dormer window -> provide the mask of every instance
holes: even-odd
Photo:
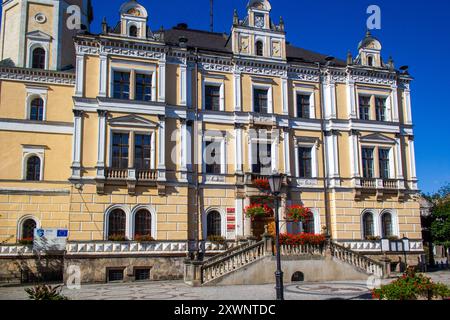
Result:
[[[137,37],[138,35],[138,28],[135,26],[131,26],[129,29],[129,36],[132,37]]]
[[[257,41],[256,44],[256,55],[259,56],[263,56],[264,52],[264,46],[262,41]]]

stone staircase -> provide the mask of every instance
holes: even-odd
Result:
[[[265,237],[260,242],[248,242],[244,244],[233,248],[204,261],[185,261],[185,282],[194,286],[201,286],[218,284],[223,280],[240,272],[244,275],[246,270],[255,269],[256,274],[259,268],[268,268],[268,265],[274,260],[275,250],[271,237]],[[312,261],[317,264],[321,261],[328,261],[328,263],[340,264],[341,274],[345,273],[352,274],[353,278],[355,273],[359,273],[362,278],[372,275],[382,278],[385,276],[385,268],[383,264],[333,242],[329,242],[324,245],[282,245],[280,250],[283,261],[288,261],[283,264],[288,268],[287,264],[296,265],[295,261]],[[351,280],[349,279],[335,279],[338,280]],[[232,281],[239,283],[236,279]],[[301,264],[297,263],[300,268]],[[346,266],[342,269],[342,265]],[[251,276],[249,273],[247,278]]]

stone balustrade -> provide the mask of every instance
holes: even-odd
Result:
[[[159,255],[163,254],[172,255],[187,255],[188,251],[188,245],[187,241],[157,241],[145,243],[133,242],[92,241],[90,242],[68,242],[66,246],[66,254],[71,255],[125,255],[140,254]],[[31,256],[37,254],[33,250],[33,246],[15,244],[13,245],[0,245],[0,257]],[[214,254],[215,253],[221,253],[236,246],[236,242],[228,242],[225,244],[206,242],[202,245],[206,253]]]

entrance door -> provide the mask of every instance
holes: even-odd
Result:
[[[271,231],[275,230],[275,221],[274,217],[256,217],[252,222],[252,230],[253,236],[257,238],[257,239],[261,241],[263,234],[264,236],[266,225],[270,234],[272,232]]]

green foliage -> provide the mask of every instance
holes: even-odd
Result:
[[[28,295],[30,300],[54,301],[58,301],[69,300],[68,298],[61,294],[62,286],[58,286],[54,287],[46,285],[38,285],[37,287],[25,289],[25,291]]]
[[[412,300],[425,299],[429,300],[438,299],[442,299],[450,297],[450,290],[445,284],[433,283],[431,279],[421,274],[417,274],[414,268],[409,268],[407,272],[399,279],[389,285],[383,286],[379,289],[372,290],[373,299],[386,300]]]
[[[432,212],[432,216],[431,233],[433,238],[433,242],[437,245],[441,245],[447,247],[445,248],[450,248],[450,183],[439,190],[436,194],[427,196],[427,197],[433,204]]]

